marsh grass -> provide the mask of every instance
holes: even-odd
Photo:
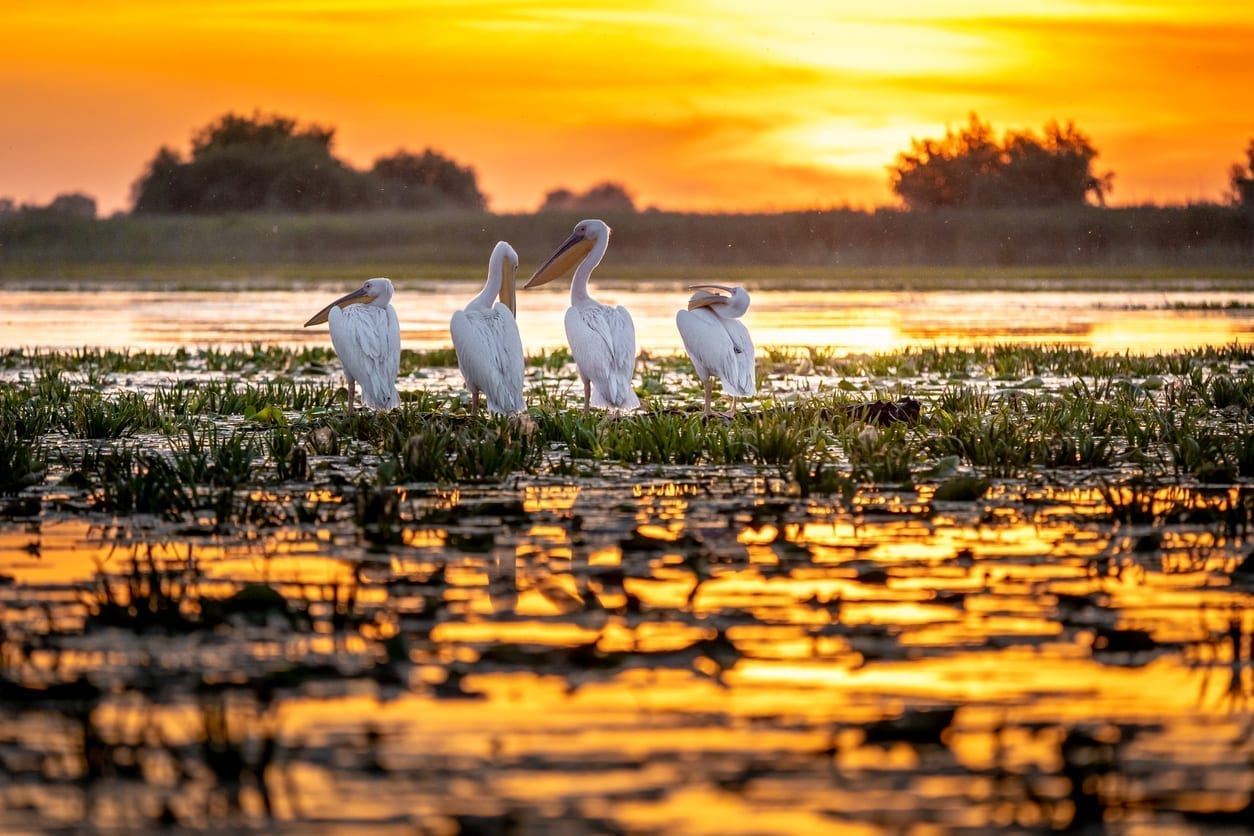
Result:
[[[410,410],[408,420],[396,428],[385,441],[385,458],[377,470],[381,484],[417,482],[496,482],[514,473],[534,471],[540,463],[543,447],[533,426],[527,420],[514,417],[495,417],[484,419],[468,419],[440,414],[420,416]]]
[[[6,491],[19,491],[41,478],[51,443],[67,468],[92,488],[92,505],[104,511],[178,516],[197,508],[211,509],[220,523],[244,515],[237,492],[248,486],[314,481],[344,466],[365,471],[376,484],[497,482],[518,474],[569,476],[613,463],[635,466],[750,466],[764,469],[804,494],[846,493],[850,484],[914,484],[947,460],[987,478],[1013,479],[1041,472],[1129,468],[1177,479],[1230,483],[1254,471],[1254,431],[1250,431],[1254,360],[1249,347],[1235,345],[1159,357],[1097,355],[1087,350],[1031,346],[915,349],[884,355],[839,358],[817,347],[764,349],[759,370],[765,390],[730,419],[702,417],[698,388],[685,357],[646,357],[642,378],[650,407],[630,415],[584,414],[577,408],[565,351],[529,357],[528,415],[512,419],[470,418],[463,392],[448,388],[407,387],[401,408],[388,413],[345,412],[339,368],[328,349],[285,351],[261,346],[230,352],[198,351],[156,355],[81,351],[30,355],[16,382],[0,390],[0,459],[7,465]],[[916,424],[867,425],[860,404],[916,396],[924,402],[922,418]],[[131,364],[222,376],[187,378],[133,391],[117,378]],[[807,374],[829,375],[813,394],[788,391],[800,364]],[[454,355],[438,351],[408,358],[416,374],[428,363],[454,363]],[[58,438],[98,442],[95,451],[65,447]]]
[[[1215,282],[1226,277],[1234,284],[1249,277],[1251,220],[1236,207],[1200,204],[1186,207],[1143,207],[905,211],[837,209],[763,214],[700,214],[659,211],[608,214],[604,218],[615,228],[614,273],[630,278],[708,278],[712,270],[732,282],[767,265],[792,287],[811,281],[875,290],[904,283],[902,267],[930,268],[932,286],[971,287],[996,282],[1031,288],[1069,273],[1089,286],[1107,276],[1179,283],[1182,274]],[[272,282],[340,278],[368,266],[373,275],[440,279],[480,277],[482,255],[497,240],[509,240],[522,253],[543,253],[580,219],[576,213],[499,214],[446,211],[352,213],[244,213],[198,216],[120,215],[99,220],[19,211],[0,219],[0,276],[56,276],[76,280],[158,277],[188,288],[267,275]]]
[[[912,429],[904,424],[899,423],[884,427],[866,426],[859,429],[851,426],[844,431],[842,442],[851,466],[854,479],[874,483],[911,483],[914,468],[919,458],[918,442]]]
[[[243,486],[257,483],[258,461],[262,455],[262,444],[255,435],[234,431],[227,435],[219,434],[213,425],[204,426],[199,430],[186,424],[180,434],[171,439],[171,459],[183,494],[193,509],[211,508],[215,526],[226,525],[236,518],[236,491]]]
[[[170,519],[177,519],[194,506],[189,491],[194,491],[194,486],[187,485],[180,479],[180,475],[167,459],[158,453],[138,451],[132,447],[90,448],[84,451],[79,467],[92,491],[87,499],[92,507],[99,511],[121,515],[148,514]]]
[[[60,427],[68,437],[83,439],[107,439],[114,440],[129,437],[143,430],[156,428],[161,425],[158,414],[151,401],[138,394],[126,393],[111,397],[84,391],[76,398],[68,400],[60,417]]]
[[[42,439],[31,440],[29,436],[24,436],[9,428],[0,435],[0,494],[14,494],[41,481],[47,466],[47,458]]]

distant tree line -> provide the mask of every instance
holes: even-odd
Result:
[[[540,212],[553,211],[601,213],[622,212],[632,213],[636,211],[634,200],[621,184],[607,181],[596,185],[581,193],[577,193],[565,188],[559,188],[548,192],[539,208]]]
[[[488,206],[473,170],[430,148],[416,154],[402,149],[376,159],[369,170],[358,170],[333,155],[334,128],[301,124],[289,116],[227,114],[195,133],[186,159],[168,145],[160,148],[132,189],[133,209],[136,214],[207,214],[244,211],[333,212],[372,209],[465,209],[484,212]],[[912,139],[910,150],[899,153],[890,169],[890,185],[907,210],[1074,207],[1104,203],[1112,188],[1113,174],[1094,170],[1097,151],[1091,140],[1071,123],[1049,122],[1040,136],[1032,131],[1008,131],[1000,138],[973,112],[966,127],[939,138]],[[579,193],[561,187],[546,193],[540,212],[636,213],[635,199],[622,184],[607,180]],[[39,213],[68,217],[96,217],[96,200],[76,191],[59,195],[47,206],[19,205],[0,197],[0,217]],[[1254,212],[1254,142],[1246,148],[1246,160],[1231,167],[1228,203]]]
[[[135,213],[217,213],[231,211],[346,211],[389,208],[404,209],[456,208],[484,211],[487,206],[474,171],[429,148],[418,154],[402,150],[376,159],[368,171],[359,171],[333,155],[334,130],[316,125],[302,126],[291,117],[227,114],[193,135],[190,157],[163,146],[131,189]],[[607,181],[579,195],[563,188],[548,193],[541,210],[634,211],[634,203],[624,187]]]
[[[58,194],[48,205],[23,204],[19,206],[13,199],[0,197],[0,216],[42,214],[70,217],[95,218],[97,213],[97,201],[92,197],[80,192]]]
[[[418,155],[404,150],[376,159],[371,169],[361,172],[333,155],[334,129],[313,125],[301,126],[293,119],[278,115],[249,117],[229,113],[194,135],[188,160],[169,147],[162,147],[132,189],[135,213],[217,213],[231,211],[343,211],[386,208],[414,209],[455,208],[482,210],[487,206],[473,171],[429,148]]]

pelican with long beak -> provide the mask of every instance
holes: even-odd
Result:
[[[584,387],[584,413],[588,412],[590,406],[619,410],[635,409],[641,405],[632,385],[636,356],[635,329],[630,313],[624,307],[602,304],[591,297],[588,290],[589,276],[605,255],[609,243],[610,227],[602,220],[590,219],[579,222],[572,233],[536,271],[523,288],[528,289],[543,285],[563,275],[577,263],[570,287],[570,305],[564,319],[569,347]]]
[[[488,411],[494,414],[516,414],[524,411],[524,354],[516,318],[516,281],[519,259],[515,250],[506,241],[497,242],[490,259],[487,278],[481,292],[462,310],[456,311],[451,318],[450,329],[459,368],[472,397],[471,416],[478,413],[481,392],[486,398]]]
[[[332,302],[304,323],[307,328],[327,321],[333,347],[343,366],[348,386],[348,411],[354,412],[356,383],[360,382],[362,403],[373,409],[390,410],[401,404],[396,385],[400,358],[400,331],[397,313],[390,303],[394,293],[393,284],[386,278],[371,278],[357,290]]]
[[[699,379],[703,382],[705,400],[704,411],[707,416],[712,415],[712,386],[715,375],[720,379],[724,393],[732,397],[732,405],[726,416],[734,415],[738,398],[751,397],[756,394],[754,346],[748,330],[740,319],[749,308],[749,294],[743,288],[712,284],[702,284],[688,287],[697,291],[689,300],[686,309],[678,310],[676,322],[681,337]]]

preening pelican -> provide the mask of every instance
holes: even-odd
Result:
[[[641,404],[632,386],[636,354],[634,323],[626,308],[599,303],[589,295],[588,284],[592,272],[602,259],[609,245],[610,227],[601,220],[582,220],[570,235],[531,277],[523,288],[538,287],[559,277],[578,261],[570,289],[571,305],[565,316],[565,326],[569,347],[584,386],[584,412],[588,411],[589,405],[622,410],[638,408]]]
[[[516,322],[516,278],[519,261],[517,253],[506,241],[496,243],[490,259],[487,279],[482,291],[462,310],[455,312],[451,318],[450,329],[460,371],[472,396],[471,415],[477,415],[481,391],[486,397],[488,411],[494,414],[514,414],[526,410],[523,396],[524,358],[520,334]]]
[[[393,284],[387,278],[374,278],[365,282],[361,288],[334,301],[307,321],[305,327],[328,322],[333,347],[343,366],[348,386],[348,407],[350,414],[355,408],[355,385],[360,381],[363,404],[374,409],[389,410],[399,405],[400,399],[396,386],[400,356],[400,334],[398,317],[390,302],[394,292]]]
[[[732,405],[726,416],[734,415],[738,398],[756,395],[754,346],[747,328],[740,320],[749,307],[749,294],[741,287],[704,284],[688,287],[697,290],[686,306],[677,313],[676,324],[698,377],[704,383],[705,415],[711,415],[712,387],[714,375],[720,379],[724,392],[732,397]]]

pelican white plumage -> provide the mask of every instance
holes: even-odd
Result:
[[[675,322],[697,375],[704,385],[705,415],[711,415],[713,377],[717,376],[722,383],[723,391],[733,399],[727,417],[734,414],[738,398],[753,396],[756,392],[754,344],[747,328],[740,320],[749,307],[749,295],[744,288],[710,284],[702,284],[688,287],[697,291],[690,299],[686,308],[678,311]]]
[[[481,393],[486,396],[488,411],[494,414],[515,414],[526,410],[523,394],[524,374],[524,354],[516,319],[516,279],[519,260],[515,249],[505,241],[497,242],[490,259],[487,278],[483,289],[465,308],[454,313],[450,322],[450,331],[460,371],[472,396],[471,415],[477,415]]]
[[[637,409],[641,405],[632,385],[636,355],[635,330],[630,313],[624,307],[602,304],[591,297],[587,288],[591,274],[602,259],[608,247],[611,229],[603,220],[587,219],[578,223],[572,233],[535,272],[523,288],[535,288],[556,279],[577,262],[570,289],[571,304],[564,318],[569,347],[584,387],[584,413],[592,406],[621,410]]]
[[[328,322],[332,345],[343,366],[348,386],[348,409],[351,414],[355,407],[355,386],[360,381],[363,405],[374,409],[389,410],[401,404],[396,382],[399,371],[400,351],[400,336],[399,321],[395,310],[390,303],[394,293],[393,284],[386,278],[371,278],[355,291],[335,300],[308,320],[305,327]]]

